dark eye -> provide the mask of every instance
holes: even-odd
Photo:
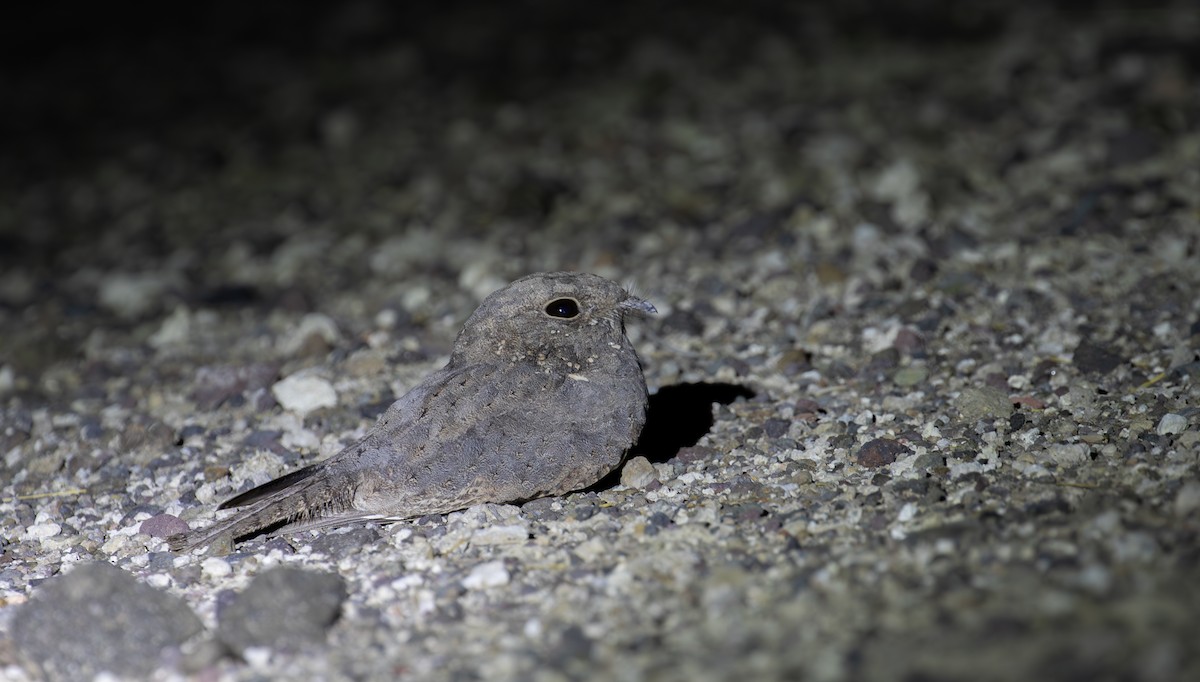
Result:
[[[546,305],[545,311],[549,316],[553,317],[569,319],[578,316],[580,311],[577,303],[574,299],[568,298],[560,298],[553,300]]]

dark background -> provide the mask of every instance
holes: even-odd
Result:
[[[775,3],[755,1],[560,3],[550,1],[399,3],[358,0],[350,3],[232,2],[162,5],[141,4],[45,3],[8,10],[0,31],[0,190],[10,198],[32,189],[49,190],[42,202],[65,203],[63,184],[115,158],[167,186],[192,183],[223,168],[234,148],[270,160],[285,157],[291,145],[320,144],[329,112],[352,107],[358,129],[382,128],[400,110],[431,131],[439,131],[450,117],[515,101],[538,105],[564,89],[575,90],[618,75],[637,46],[661,41],[692,57],[695,71],[733,78],[763,38],[784,38],[815,66],[829,49],[871,48],[866,60],[886,58],[887,46],[942,46],[985,42],[1011,29],[1023,9],[1010,3],[927,0]],[[1037,12],[1067,28],[1104,19],[1131,24],[1118,43],[1103,46],[1101,57],[1133,49],[1154,54],[1177,53],[1192,72],[1200,68],[1200,43],[1178,27],[1152,26],[1167,3],[1060,1],[1038,4]],[[4,258],[53,264],[61,240],[89,239],[111,218],[100,209],[87,216],[54,214],[53,206],[34,224],[14,218],[12,205],[0,225]],[[639,98],[639,115],[651,121],[689,105],[671,78],[643,73],[629,76]],[[793,101],[762,101],[763,108],[805,104]],[[436,158],[440,151],[432,144],[424,153]],[[1148,26],[1138,23],[1141,16],[1155,17]],[[1183,124],[1196,123],[1192,109]]]

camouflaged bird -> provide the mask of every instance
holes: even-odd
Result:
[[[222,540],[228,542],[266,530],[307,530],[370,520],[394,520],[449,512],[484,502],[516,502],[565,493],[591,485],[616,468],[638,436],[646,419],[647,391],[639,360],[623,328],[626,313],[656,313],[655,307],[609,280],[592,274],[559,272],[528,275],[489,295],[467,321],[457,337],[448,365],[433,373],[392,405],[366,436],[329,459],[277,478],[226,501],[219,508],[241,508],[237,513],[210,526],[170,537],[171,549],[188,550]]]

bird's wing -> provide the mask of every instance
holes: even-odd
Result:
[[[358,520],[406,518],[450,511],[469,505],[479,492],[463,492],[431,485],[431,480],[449,472],[451,481],[466,489],[474,479],[475,461],[483,453],[487,430],[504,415],[528,408],[529,398],[553,382],[544,375],[525,377],[498,386],[494,366],[477,364],[458,368],[447,367],[432,374],[393,404],[367,435],[331,458],[290,473],[239,494],[220,505],[220,509],[239,508],[237,513],[208,527],[173,536],[169,540],[172,550],[188,550],[211,543],[224,536],[232,540],[268,529],[290,530],[341,525]]]
[[[448,372],[441,382],[431,383],[419,402],[397,410],[396,422],[389,422],[367,439],[361,453],[364,469],[380,473],[358,488],[353,508],[393,519],[447,512],[483,502],[512,502],[576,489],[575,482],[586,478],[588,485],[612,468],[623,449],[613,454],[605,437],[613,427],[612,412],[597,400],[594,391],[606,392],[604,381],[587,382],[527,367],[528,371],[513,371],[513,365],[474,364],[461,371]],[[605,468],[599,476],[591,468]]]
[[[475,364],[445,372],[438,380],[424,383],[411,402],[395,404],[381,420],[379,429],[365,438],[356,467],[378,473],[357,490],[354,508],[392,518],[403,518],[450,511],[483,501],[503,502],[515,499],[506,488],[489,487],[490,476],[495,467],[524,453],[531,458],[543,448],[535,442],[541,429],[532,428],[548,409],[549,393],[564,380],[542,372],[512,372],[512,365]]]

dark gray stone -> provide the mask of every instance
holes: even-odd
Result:
[[[908,454],[911,452],[907,447],[895,440],[879,438],[865,443],[856,454],[856,460],[859,465],[870,468],[876,468],[888,465],[896,461],[899,456]]]
[[[66,575],[46,581],[14,618],[12,629],[13,641],[24,656],[40,667],[47,680],[90,680],[104,671],[133,678],[147,677],[156,668],[178,662],[181,644],[203,630],[202,623],[183,601],[140,582],[127,572],[103,562],[82,565]]]
[[[1081,372],[1091,375],[1106,375],[1125,362],[1124,358],[1107,346],[1084,340],[1074,349],[1073,360],[1075,365]]]
[[[771,438],[779,438],[787,434],[791,425],[791,420],[776,418],[772,418],[765,421],[762,426],[764,433]]]
[[[338,618],[341,605],[348,593],[341,577],[335,574],[309,571],[286,567],[278,567],[260,574],[246,588],[218,612],[218,638],[239,655],[248,648],[257,646],[288,650],[296,650],[307,644],[323,642],[328,629]]]
[[[314,551],[331,556],[341,556],[358,548],[378,542],[381,537],[380,528],[375,525],[342,528],[335,532],[327,531],[318,535],[309,543]]]

